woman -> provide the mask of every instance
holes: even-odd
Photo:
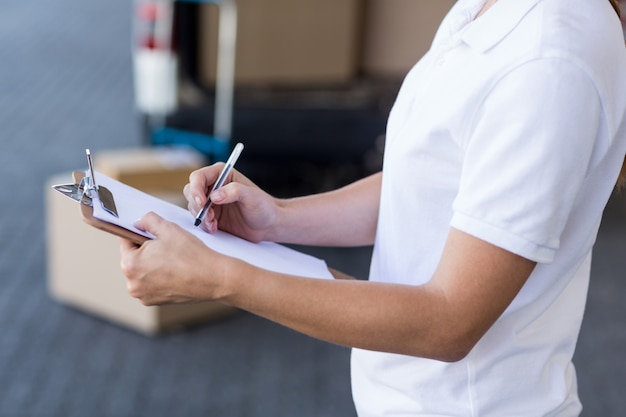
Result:
[[[253,241],[267,240],[314,245],[375,245],[369,280],[316,280],[272,273],[210,251],[191,236],[154,214],[147,214],[137,225],[158,237],[140,247],[122,241],[122,266],[131,294],[147,304],[216,300],[241,308],[323,340],[352,347],[352,379],[354,400],[360,416],[507,416],[576,416],[581,410],[571,361],[584,309],[592,248],[603,211],[626,154],[626,55],[619,21],[607,0],[460,0],[445,18],[427,55],[408,73],[389,118],[383,171],[334,192],[287,200],[273,199],[236,171],[227,185],[210,196],[214,205],[202,226],[210,233],[220,228]],[[192,214],[200,209],[220,167],[212,166],[193,173],[184,191]]]

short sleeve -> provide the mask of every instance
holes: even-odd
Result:
[[[593,82],[583,69],[563,59],[540,59],[523,64],[502,77],[486,95],[481,105],[477,109],[463,145],[465,153],[459,191],[453,206],[454,211],[451,226],[516,254],[538,262],[551,262],[559,245],[560,237],[589,167],[601,120],[601,102]]]

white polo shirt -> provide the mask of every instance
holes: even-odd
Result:
[[[359,416],[576,416],[580,411],[572,358],[584,310],[590,267],[591,252],[604,208],[626,153],[626,55],[620,23],[608,0],[499,0],[484,16],[472,20],[486,0],[459,0],[441,25],[430,51],[408,74],[389,117],[378,230],[369,280],[421,284],[429,281],[437,266],[450,226],[539,263],[515,300],[464,360],[453,363],[354,349],[352,357],[353,394]]]

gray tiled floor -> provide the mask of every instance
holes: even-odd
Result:
[[[139,119],[133,109],[130,30],[131,2],[59,0],[49,4],[6,0],[0,2],[0,178],[1,184],[0,250],[0,417],[169,416],[349,416],[354,414],[349,388],[348,349],[319,342],[260,319],[243,313],[223,322],[153,338],[144,337],[51,301],[46,290],[44,183],[50,175],[84,167],[84,148],[98,149],[137,146],[141,141]],[[353,258],[357,252],[349,251],[345,253]]]
[[[84,148],[100,149],[134,146],[140,142],[139,125],[133,109],[130,48],[130,1],[57,0],[52,3],[4,0],[0,4],[0,193],[0,330],[0,417],[143,416],[354,416],[349,390],[348,349],[321,343],[245,313],[221,322],[150,339],[50,301],[45,286],[46,273],[43,188],[47,176],[77,168],[84,158]],[[588,309],[576,358],[586,417],[616,417],[626,415],[626,359],[626,305],[622,300],[626,294],[626,202],[617,199],[611,204],[597,244]],[[370,251],[316,249],[312,253],[328,259],[331,265],[364,276]]]

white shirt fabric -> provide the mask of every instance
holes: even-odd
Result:
[[[608,0],[500,0],[480,18],[473,20],[486,0],[459,0],[445,18],[427,55],[408,73],[388,120],[381,200],[377,234],[370,274],[371,281],[398,282],[418,285],[429,281],[438,263],[450,227],[455,228],[539,263],[508,309],[463,360],[453,363],[354,349],[352,355],[352,379],[354,400],[360,417],[377,416],[577,416],[580,411],[575,372],[571,362],[583,314],[590,271],[591,253],[603,211],[626,153],[626,55],[620,23]]]

